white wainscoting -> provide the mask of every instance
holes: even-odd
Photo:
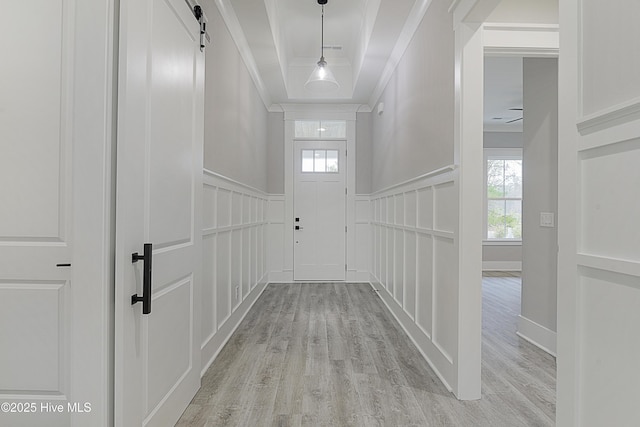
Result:
[[[268,241],[267,262],[267,267],[269,274],[269,282],[282,283],[286,283],[293,282],[293,270],[285,268],[285,208],[286,204],[285,199],[285,195],[281,194],[269,194],[267,213],[267,231]]]
[[[371,250],[371,204],[369,195],[356,195],[354,202],[355,207],[348,207],[349,212],[355,212],[353,221],[348,225],[347,235],[353,233],[352,238],[347,237],[347,269],[346,282],[370,282]],[[293,282],[293,270],[286,267],[285,258],[285,212],[286,206],[285,195],[279,194],[272,194],[268,196],[267,219],[267,239],[268,243],[267,260],[267,270],[269,274],[269,283],[288,283]]]
[[[217,355],[267,285],[266,239],[267,231],[267,210],[268,196],[263,192],[205,169],[203,180],[203,263],[202,316],[201,336],[202,340],[202,374],[204,374]]]
[[[447,167],[411,181],[371,195],[371,230],[373,251],[371,282],[385,303],[448,388],[455,382],[455,357],[457,353],[458,321],[457,305],[458,297],[458,260],[457,237],[458,197],[457,174],[453,167]]]
[[[372,212],[371,209],[371,199],[370,195],[355,195],[354,222],[347,227],[353,227],[352,231],[348,229],[347,234],[353,233],[354,239],[347,239],[347,245],[353,244],[353,251],[347,246],[347,251],[349,255],[347,261],[347,274],[346,278],[347,282],[370,282],[370,276],[372,256],[371,238],[372,240],[371,225]]]

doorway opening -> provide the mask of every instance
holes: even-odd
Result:
[[[557,236],[554,221],[557,203],[557,58],[528,57],[522,54],[506,56],[484,56],[484,173],[483,298],[483,347],[482,360],[484,393],[505,385],[516,388],[522,383],[531,384],[541,391],[533,403],[538,406],[551,424],[555,418],[555,392],[556,248]],[[492,374],[497,369],[513,373],[497,381]]]

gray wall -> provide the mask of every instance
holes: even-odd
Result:
[[[523,65],[524,75],[524,109],[525,113],[524,128],[523,173],[523,260],[522,283],[522,306],[521,315],[551,330],[556,332],[556,310],[557,228],[540,227],[540,212],[557,213],[558,149],[558,95],[558,59],[525,58]]]
[[[559,23],[558,0],[503,0],[492,13],[487,20],[487,22],[494,23],[510,23],[514,22],[523,23],[548,24]]]
[[[356,124],[356,194],[370,194],[372,186],[372,123],[371,119],[372,113],[357,113]]]
[[[267,144],[268,148],[267,159],[268,164],[267,167],[268,178],[267,189],[269,194],[284,194],[284,113],[274,112],[268,113],[268,140]]]
[[[372,113],[372,171],[372,188],[373,192],[454,163],[454,35],[451,15],[447,12],[450,2],[446,0],[434,0],[428,9],[424,18],[396,70],[379,100],[385,105],[383,114]]]
[[[484,132],[483,141],[483,148],[523,148],[523,132]]]
[[[518,245],[483,245],[482,258],[483,262],[522,262],[522,246]]]
[[[202,4],[209,21],[207,28],[211,35],[212,43],[207,45],[206,64],[205,101],[205,133],[204,164],[205,168],[261,190],[267,191],[267,111],[258,93],[246,67],[216,6],[211,1]]]

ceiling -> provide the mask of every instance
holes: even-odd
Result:
[[[287,103],[347,103],[368,105],[372,110],[422,19],[432,0],[329,0],[325,8],[324,32],[325,58],[340,85],[339,89],[332,92],[316,93],[305,90],[304,85],[320,56],[321,7],[316,0],[216,0],[220,11],[239,49],[265,104],[269,109]],[[485,63],[485,130],[522,131],[522,120],[506,123],[522,116],[522,111],[511,109],[522,108],[522,58],[487,57]]]
[[[523,78],[522,57],[485,57],[484,76],[484,131],[503,131],[522,132],[523,126],[523,120],[517,120],[523,118]]]
[[[319,60],[321,43],[321,7],[316,0],[217,0],[222,14],[249,68],[266,104],[332,102],[366,104],[375,103],[426,11],[430,0],[329,0],[325,8],[324,32],[325,58],[340,85],[339,89],[328,93],[313,93],[304,88],[304,84]]]

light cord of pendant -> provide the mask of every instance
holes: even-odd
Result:
[[[324,12],[324,4],[322,5],[321,24],[321,61],[325,60],[324,59]]]

